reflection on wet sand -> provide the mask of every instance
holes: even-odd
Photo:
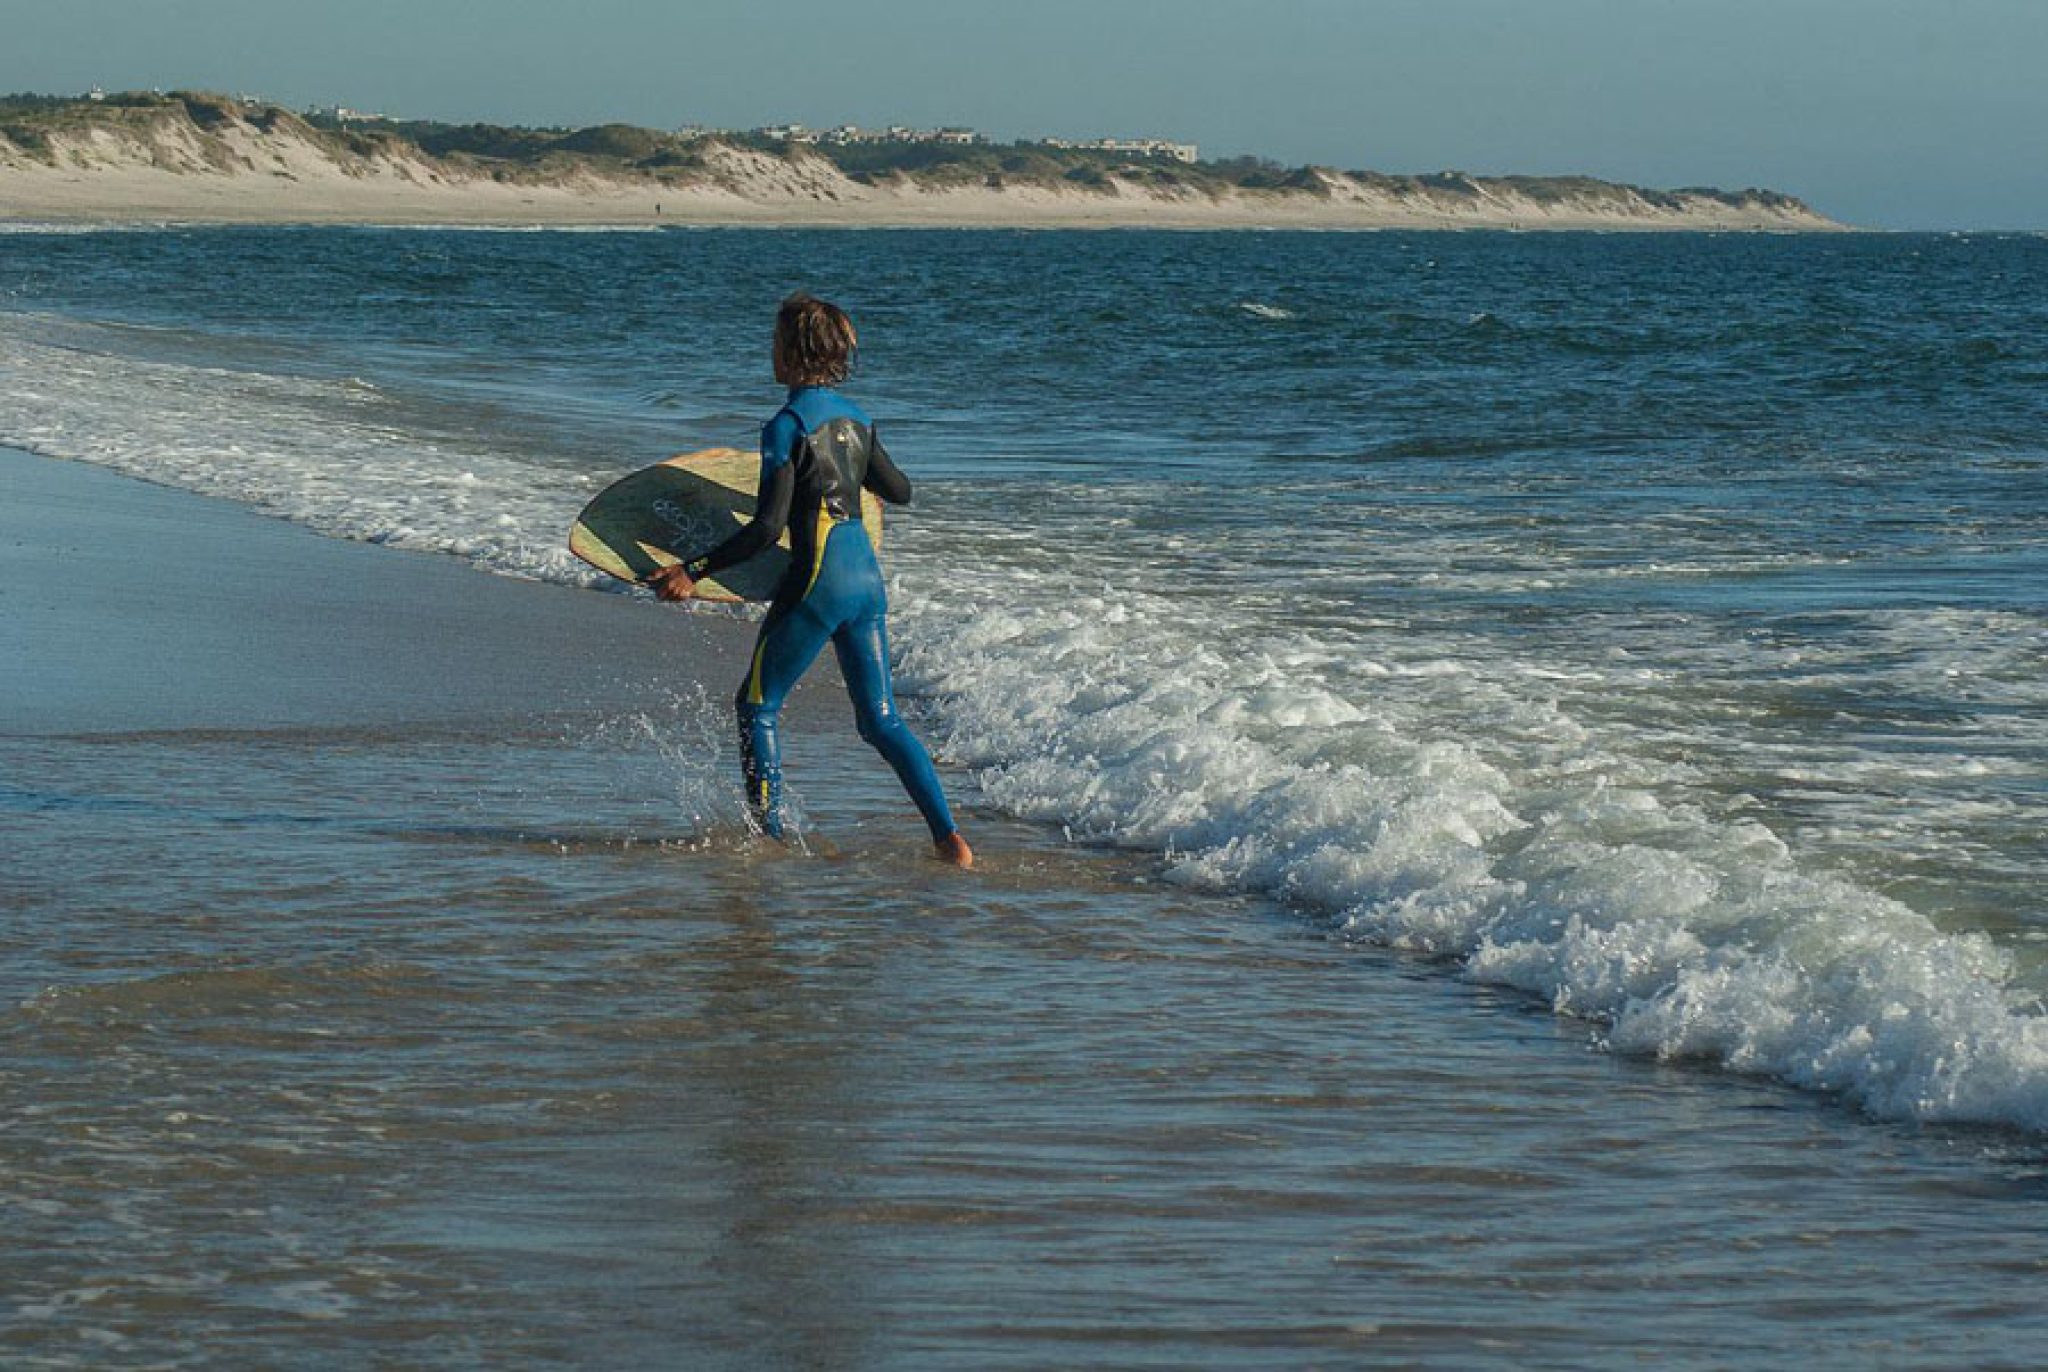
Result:
[[[819,1222],[841,1202],[861,1162],[848,1154],[867,1133],[869,1098],[861,1078],[863,1027],[872,1028],[869,983],[829,991],[807,985],[778,944],[775,920],[747,895],[727,892],[716,913],[730,931],[708,940],[703,952],[707,990],[703,1013],[714,1033],[709,1043],[679,1060],[681,1100],[691,1110],[693,1143],[716,1161],[715,1175],[701,1181],[724,1190],[727,1210],[704,1266],[715,1279],[702,1317],[706,1330],[733,1329],[736,1348],[777,1366],[845,1367],[865,1363],[873,1335],[873,1262],[857,1229]]]

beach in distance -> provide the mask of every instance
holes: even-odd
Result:
[[[2030,1368],[2048,1360],[2038,1278],[2048,1259],[2048,426],[2048,239],[2024,235],[773,231],[480,233],[363,226],[109,226],[0,227],[0,1358],[27,1366],[1355,1367]],[[749,831],[738,785],[732,702],[756,628],[745,612],[656,605],[569,556],[568,522],[610,480],[679,451],[748,444],[781,399],[765,360],[776,304],[799,284],[847,306],[861,329],[855,395],[916,487],[884,543],[895,681],[981,856],[973,873],[941,866],[894,777],[858,738],[830,657],[794,695],[783,733],[800,839],[778,846]]]
[[[317,124],[281,107],[204,93],[131,94],[111,101],[0,103],[0,221],[540,225],[768,225],[872,227],[1431,229],[1461,228],[1834,231],[1841,225],[1790,195],[1768,190],[1653,190],[1580,177],[1392,176],[1327,168],[1186,164],[1172,158],[1007,145],[866,144],[857,151],[729,133],[685,136],[621,125],[557,131],[367,121]]]

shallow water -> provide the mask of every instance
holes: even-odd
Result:
[[[1727,1365],[1797,1355],[1828,1365],[2035,1365],[2048,1350],[2034,1306],[2048,1039],[2044,1024],[2048,439],[2038,416],[2048,245],[2037,239],[771,233],[520,235],[324,230],[10,235],[0,242],[0,439],[239,501],[317,529],[578,586],[559,529],[608,475],[671,450],[742,441],[763,412],[760,324],[791,283],[843,295],[869,341],[858,386],[921,492],[891,539],[898,673],[991,862],[965,884],[922,862],[915,821],[820,690],[792,760],[810,851],[764,854],[745,837],[728,784],[722,688],[624,699],[535,697],[481,731],[388,708],[328,725],[13,728],[0,743],[8,1100],[10,1346],[75,1361],[109,1338],[136,1360],[236,1351],[638,1363],[679,1347],[738,1365],[1403,1362]]]
[[[1773,1086],[1614,1058],[1525,998],[1459,983],[1439,963],[1356,947],[1273,905],[1161,887],[1141,861],[1065,848],[1039,828],[983,821],[988,872],[967,883],[926,862],[872,768],[811,767],[810,795],[831,798],[834,842],[811,858],[761,851],[734,829],[663,826],[621,799],[590,738],[573,729],[486,740],[446,731],[112,737],[7,744],[8,775],[39,778],[4,798],[16,844],[9,892],[44,934],[8,938],[0,1173],[9,1219],[6,1344],[20,1358],[267,1362],[287,1354],[441,1362],[839,1366],[1220,1366],[1448,1360],[1462,1366],[1724,1365],[1801,1355],[1823,1366],[2028,1366],[2048,1344],[2037,1296],[2048,1158],[2018,1139],[1894,1130]],[[126,854],[82,888],[69,854],[112,844]]]

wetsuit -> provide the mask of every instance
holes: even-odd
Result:
[[[753,519],[712,551],[684,564],[692,580],[715,574],[772,546],[788,526],[793,558],[762,622],[748,674],[736,697],[742,765],[749,806],[767,834],[783,837],[778,717],[784,698],[830,640],[853,702],[859,734],[889,762],[938,841],[956,829],[927,751],[895,711],[886,640],[886,597],[874,549],[860,517],[860,492],[865,487],[892,504],[908,504],[912,486],[877,441],[872,423],[860,408],[828,387],[797,387],[761,432],[762,469]]]

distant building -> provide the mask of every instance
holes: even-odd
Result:
[[[101,103],[105,101],[107,95],[101,86],[95,84],[87,94],[87,99],[94,103]]]
[[[390,122],[392,117],[384,114],[359,111],[348,107],[336,105],[311,107],[308,112],[312,117],[325,119],[344,124],[352,122]]]
[[[839,146],[892,143],[971,145],[986,142],[983,135],[969,128],[951,127],[922,130],[896,124],[879,131],[848,124],[822,131],[809,129],[799,124],[761,126],[751,131],[757,136],[782,142]]]
[[[1062,149],[1106,151],[1165,157],[1185,163],[1193,163],[1199,160],[1199,148],[1197,144],[1155,139],[1129,139],[1107,138],[1076,140],[1047,138],[1039,140],[1040,145]]]

